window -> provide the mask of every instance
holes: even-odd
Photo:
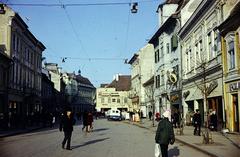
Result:
[[[108,97],[108,103],[111,103],[111,97]]]
[[[162,45],[160,49],[161,53],[160,51],[161,55],[160,53],[160,58],[162,58],[164,56],[163,47]]]
[[[214,47],[215,55],[217,51],[218,53],[219,47],[221,45],[218,45],[219,41],[218,43],[219,39],[217,32],[215,30],[214,35]]]
[[[104,97],[101,98],[101,103],[104,103]]]
[[[191,71],[194,67],[195,63],[195,61],[194,55],[191,48],[190,46],[188,50],[189,58],[189,65]]]
[[[198,65],[199,63],[200,58],[198,57],[200,57],[199,54],[199,43],[195,44],[195,55],[196,61],[195,65]]]
[[[124,98],[124,103],[127,103],[127,97]]]
[[[159,62],[159,48],[156,52],[155,50],[155,63]]]
[[[17,50],[17,41],[16,36],[17,35],[13,34],[13,49],[16,50]]]
[[[203,49],[202,39],[201,41],[200,39],[199,43],[200,51],[199,49],[200,53],[199,51],[199,56],[201,56]]]
[[[169,49],[170,47],[168,42],[166,45],[167,52],[166,50],[167,54],[169,54],[170,50]]]
[[[233,40],[229,42],[228,45],[228,65],[229,69],[234,69],[235,67],[235,56],[234,45],[234,41]]]
[[[161,75],[161,83],[160,81],[161,85],[164,85],[164,75]]]
[[[171,49],[172,51],[176,49],[178,46],[178,39],[176,34],[174,34],[171,39]]]
[[[116,102],[116,99],[114,98],[113,97],[112,102]]]
[[[155,79],[156,85],[155,83],[156,88],[159,88],[160,86],[160,75],[157,75],[155,78]]]
[[[189,64],[190,66],[189,61],[189,55],[188,48],[185,53],[185,64],[186,72],[190,71],[189,70]]]
[[[118,103],[120,103],[120,99],[118,97],[117,102]]]
[[[211,32],[209,32],[207,37],[208,41],[208,47],[209,55],[209,59],[211,59],[215,57],[215,51],[213,50],[212,43],[212,37]]]

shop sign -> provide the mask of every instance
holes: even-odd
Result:
[[[240,89],[240,81],[238,82],[236,82],[229,85],[230,92],[236,91]]]
[[[218,84],[217,81],[212,81],[209,85],[209,87],[207,89],[207,93],[210,94],[216,87],[217,89]]]
[[[177,94],[173,95],[171,95],[170,100],[171,102],[175,102],[179,100],[179,95]]]

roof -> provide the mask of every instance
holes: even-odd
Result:
[[[217,1],[204,0],[203,2],[202,0],[196,9],[187,21],[180,29],[178,33],[179,36],[182,40],[196,24],[203,16],[206,12],[207,11],[209,10],[209,6],[210,7]]]
[[[240,25],[240,20],[235,20],[238,19],[240,16],[240,0],[233,8],[230,13],[230,14],[226,20],[221,24],[218,27],[218,28],[222,35],[224,35],[229,32],[231,31],[235,31]]]
[[[89,79],[84,77],[80,75],[76,75],[76,78],[77,82],[88,85],[93,86],[91,82],[90,83]]]
[[[148,43],[152,44],[156,43],[155,42],[158,38],[166,29],[167,27],[168,29],[169,24],[173,23],[176,19],[171,16],[163,23],[163,24],[152,37],[149,41]]]
[[[154,84],[154,76],[153,76],[143,84],[144,87]]]
[[[184,0],[166,0],[166,1],[160,4],[159,5],[157,11],[158,13],[159,7],[160,9],[163,5],[168,4],[178,4],[182,1]]]
[[[121,75],[117,77],[119,78],[118,79],[114,79],[108,86],[107,84],[107,88],[115,88],[117,92],[118,91],[129,91],[131,86],[131,75]]]
[[[108,84],[100,84],[101,89],[102,88],[105,88]]]
[[[177,9],[163,24],[157,31],[149,41],[148,43],[153,44],[154,44],[154,43],[158,38],[161,34],[161,33],[165,31],[166,28],[175,21],[175,18],[178,18],[178,15],[183,7],[190,1],[188,0],[168,0],[164,3],[159,5],[158,9],[160,6],[160,5],[169,4],[178,4],[178,8]]]
[[[132,64],[137,58],[139,55],[138,54],[134,54],[133,56],[128,63],[128,64]]]

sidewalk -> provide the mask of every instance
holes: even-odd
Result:
[[[211,144],[202,144],[203,138],[202,136],[194,136],[193,133],[193,126],[185,126],[183,131],[184,135],[178,135],[176,134],[177,130],[175,128],[174,130],[176,141],[180,142],[206,154],[213,157],[238,157],[240,153],[240,134],[226,134],[225,137],[222,133],[218,132],[212,132],[213,143]],[[158,122],[157,124],[156,120],[154,123],[155,125],[153,128],[152,123],[153,122],[146,119],[142,119],[142,122],[134,122],[124,121],[127,123],[139,126],[146,129],[150,129],[151,131],[156,132]]]

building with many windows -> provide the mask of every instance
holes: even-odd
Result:
[[[0,45],[0,131],[3,128],[7,128],[7,123],[6,116],[9,116],[7,115],[6,115],[8,111],[8,83],[9,73],[9,69],[11,65],[12,61],[4,52],[4,45]]]
[[[180,45],[177,33],[181,26],[181,23],[179,19],[179,14],[182,8],[182,7],[186,5],[186,1],[176,0],[172,1],[168,0],[158,6],[159,21],[160,27],[148,42],[154,46],[154,84],[155,89],[154,92],[155,112],[163,113],[166,109],[170,109],[174,112],[182,111],[181,92],[181,60]]]
[[[218,31],[216,29],[218,25],[222,22],[222,10],[224,3],[221,1],[213,1],[203,0],[198,6],[196,10],[185,24],[184,24],[179,32],[179,37],[181,38],[182,54],[182,66],[183,72],[182,76],[183,104],[184,113],[198,109],[200,110],[202,121],[204,122],[203,125],[207,125],[208,116],[212,111],[216,111],[217,117],[218,117],[219,129],[222,127],[225,120],[224,117],[223,88],[222,83],[223,81],[221,52],[220,39]]]
[[[17,125],[20,121],[20,117],[24,115],[28,115],[32,113],[40,112],[41,106],[41,63],[42,53],[45,49],[45,47],[40,41],[36,39],[34,35],[29,31],[28,27],[21,17],[10,8],[4,5],[0,8],[2,9],[0,16],[0,45],[5,47],[3,53],[13,60],[13,61],[9,69],[8,90],[8,96],[7,100],[4,105],[8,109],[4,110],[11,120],[9,120],[9,126]]]
[[[154,59],[153,61],[154,55],[154,50],[153,45],[149,44],[148,44],[142,48],[135,54],[133,56],[128,63],[129,64],[131,65],[131,91],[130,96],[132,100],[132,102],[133,110],[136,112],[140,110],[144,114],[141,116],[146,117],[147,113],[147,104],[145,100],[146,91],[144,87],[143,88],[143,84],[153,76],[154,70]]]
[[[45,63],[44,66],[44,70],[45,68],[48,72],[50,76],[50,80],[52,81],[54,86],[55,104],[55,110],[60,110],[64,108],[64,106],[68,106],[67,99],[65,92],[66,85],[64,81],[63,80],[61,71],[61,67],[57,66],[59,65],[55,63]]]
[[[224,21],[218,26],[218,30],[219,30],[221,35],[222,53],[223,76],[224,95],[225,109],[226,127],[232,132],[240,132],[240,19],[239,21],[240,13],[240,1],[236,0],[234,5],[232,9],[226,8],[224,10]]]
[[[78,113],[79,112],[90,111],[94,111],[95,103],[95,95],[96,89],[93,85],[89,80],[88,78],[81,76],[80,71],[79,72],[77,75],[74,73],[63,73],[62,75],[64,83],[65,81],[66,87],[65,92],[66,94],[68,103],[72,106],[74,112]]]
[[[131,84],[131,76],[127,75],[116,75],[116,78],[109,84],[105,84],[98,88],[97,87],[96,94],[96,110],[99,112],[105,112],[111,109],[111,108],[118,109],[122,111],[133,111],[131,100],[129,97],[129,93]]]

